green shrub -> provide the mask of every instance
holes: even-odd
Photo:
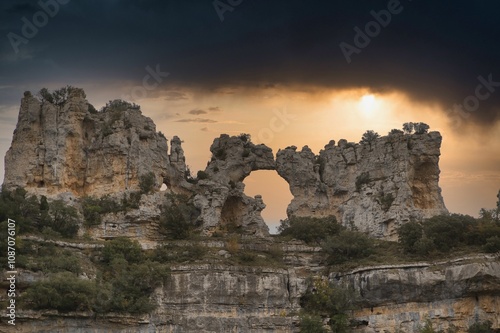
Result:
[[[162,212],[159,223],[159,232],[173,239],[187,239],[191,234],[194,224],[192,223],[196,218],[199,213],[198,211],[186,196],[178,195],[169,195],[169,204],[162,206]]]
[[[424,327],[420,328],[419,333],[437,333],[434,329],[430,320],[426,320],[426,325],[425,323]]]
[[[316,315],[310,315],[304,314],[300,316],[300,333],[326,333],[326,331],[323,326],[323,322],[321,317]]]
[[[333,332],[349,332],[350,323],[348,314],[359,306],[356,305],[357,299],[353,290],[341,287],[322,279],[313,279],[310,283],[305,295],[301,299],[301,304],[305,314],[317,317],[330,317],[329,324]]]
[[[87,104],[89,113],[94,114],[98,113],[98,112],[92,104],[88,103]]]
[[[393,135],[402,134],[405,133],[401,130],[397,129],[392,129],[388,134],[389,135]]]
[[[374,241],[366,235],[357,231],[343,230],[339,234],[329,237],[322,245],[323,250],[328,254],[328,260],[329,264],[340,264],[350,260],[354,260],[368,257],[373,253]]]
[[[313,243],[318,244],[329,236],[337,234],[342,230],[342,226],[338,224],[335,217],[331,216],[323,218],[307,217],[295,217],[291,216],[288,220],[282,221],[278,230],[282,236],[290,236],[296,239],[301,240],[309,244]]]
[[[50,229],[64,237],[72,238],[76,236],[78,232],[79,228],[79,221],[77,211],[74,207],[66,205],[62,200],[54,200],[49,205],[49,211],[42,211],[39,226],[40,230],[46,229]]]
[[[191,262],[195,261],[200,260],[204,257],[207,252],[207,248],[203,246],[199,245],[183,246],[177,246],[169,244],[159,245],[153,252],[152,255],[152,259],[155,261],[164,263],[171,262],[181,263],[186,262]]]
[[[37,229],[40,217],[40,204],[37,198],[33,196],[28,197],[26,191],[21,188],[17,188],[11,191],[2,186],[2,189],[0,195],[0,222],[9,220],[9,218],[16,221],[17,233],[24,233],[31,232]]]
[[[37,282],[30,286],[22,297],[22,301],[28,303],[33,310],[54,309],[62,312],[77,311],[91,311],[96,289],[93,282],[88,280],[83,280],[68,272],[62,272],[49,276],[48,279]]]
[[[368,184],[370,181],[369,173],[365,172],[364,172],[357,176],[355,183],[356,188],[356,192],[357,190],[359,192],[364,184]]]
[[[363,144],[367,143],[371,145],[371,143],[375,141],[376,139],[380,137],[380,135],[376,132],[372,130],[368,130],[362,135],[362,139],[360,141],[361,144]]]
[[[378,202],[380,205],[383,211],[387,212],[390,208],[395,199],[392,193],[386,194],[383,193],[383,192],[379,195],[378,200]]]
[[[125,260],[129,263],[137,263],[143,261],[144,259],[141,246],[137,241],[124,237],[119,237],[112,240],[106,242],[101,252],[102,258],[103,263],[111,263],[115,259],[123,258]]]
[[[51,244],[41,244],[37,249],[36,254],[30,255],[33,259],[26,263],[26,268],[33,271],[41,271],[45,273],[68,272],[79,274],[82,272],[81,265],[79,258],[70,251],[68,250],[62,250]]]
[[[492,236],[494,237],[491,237],[486,240],[486,244],[483,246],[483,250],[486,252],[491,253],[495,253],[500,251],[500,237],[496,236]]]
[[[458,214],[452,214],[448,215],[442,215],[433,217],[424,221],[423,226],[425,236],[432,240],[437,250],[443,252],[447,252],[460,245],[466,243],[467,234],[471,226],[474,227],[475,223],[475,219],[469,216]]]
[[[125,258],[114,258],[110,264],[111,268],[104,275],[104,283],[111,287],[111,298],[108,303],[100,304],[102,309],[107,312],[146,313],[151,312],[156,306],[149,297],[156,287],[160,286],[169,275],[169,270],[167,266],[147,260],[140,263],[129,263]]]
[[[155,176],[153,172],[149,172],[149,173],[141,175],[139,181],[139,186],[142,194],[147,194],[153,191],[156,179],[155,180]]]
[[[404,251],[407,253],[416,253],[416,249],[415,244],[422,238],[423,234],[423,227],[418,222],[411,221],[400,226],[398,230],[399,243],[403,246]]]
[[[238,258],[240,263],[245,264],[256,262],[257,258],[256,254],[250,252],[244,251],[240,251],[237,255]]]
[[[101,214],[103,214],[103,210],[100,204],[99,200],[89,197],[85,197],[82,201],[83,214],[84,218],[84,225],[88,227],[99,225],[102,221],[102,217]]]
[[[101,112],[116,111],[125,111],[129,109],[140,109],[140,106],[139,106],[134,103],[130,103],[126,101],[120,99],[116,99],[112,101],[109,101],[101,110]]]
[[[473,324],[469,327],[467,332],[470,333],[491,333],[495,332],[492,328],[492,323],[489,321],[485,321],[487,322],[477,322]]]

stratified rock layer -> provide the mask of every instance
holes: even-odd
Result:
[[[450,262],[387,266],[360,269],[345,275],[331,274],[331,280],[341,284],[346,284],[354,288],[364,306],[362,310],[355,311],[354,316],[361,324],[358,332],[418,332],[427,319],[431,320],[436,331],[443,330],[454,327],[458,328],[458,332],[467,332],[468,327],[477,322],[491,321],[495,328],[500,327],[500,318],[498,314],[500,307],[500,258],[494,254],[456,259]]]
[[[334,215],[344,225],[348,227],[352,226],[375,237],[384,238],[394,238],[397,227],[411,219],[419,220],[448,212],[444,204],[439,185],[439,165],[440,147],[442,139],[438,131],[425,134],[404,135],[400,134],[386,136],[365,144],[348,143],[344,140],[340,140],[338,146],[332,140],[317,156],[306,146],[300,152],[293,146],[277,152],[277,171],[289,184],[294,198],[288,208],[288,216],[322,216]]]

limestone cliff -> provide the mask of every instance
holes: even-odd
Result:
[[[260,213],[266,207],[261,197],[250,198],[244,194],[243,180],[254,170],[274,170],[289,183],[294,198],[288,208],[288,216],[320,216],[335,215],[342,224],[380,238],[393,239],[398,226],[412,219],[418,220],[447,212],[439,188],[439,161],[441,137],[437,132],[410,135],[396,134],[380,138],[365,144],[355,144],[340,140],[337,146],[333,140],[317,156],[306,146],[299,152],[296,147],[289,147],[278,152],[275,160],[272,150],[264,145],[254,145],[247,135],[233,136],[223,135],[215,139],[210,149],[213,155],[205,171],[200,173],[196,179],[189,179],[181,139],[173,136],[169,155],[166,137],[156,131],[155,125],[150,118],[143,116],[138,106],[121,101],[111,102],[98,113],[85,99],[82,89],[73,88],[68,90],[67,98],[57,101],[33,97],[28,91],[22,100],[18,121],[11,146],[5,157],[5,175],[4,184],[7,188],[22,187],[32,194],[55,196],[63,194],[76,197],[129,193],[138,190],[141,176],[151,173],[154,177],[154,191],[164,183],[174,192],[189,195],[200,212],[198,223],[205,234],[212,234],[218,230],[237,229],[244,233],[260,236],[268,236],[268,229]]]
[[[483,255],[479,256],[460,258],[450,261],[404,265],[361,268],[347,274],[331,274],[330,279],[340,284],[344,283],[355,288],[364,308],[354,312],[354,316],[359,323],[358,332],[418,332],[428,318],[437,330],[446,330],[454,326],[460,332],[467,332],[467,328],[476,321],[490,321],[496,329],[500,326],[500,318],[498,314],[500,307],[500,257],[496,255]]]
[[[67,99],[58,104],[35,98],[28,91],[22,100],[18,120],[11,146],[5,157],[5,175],[4,184],[7,188],[22,187],[31,193],[53,195],[68,192],[76,196],[90,195],[99,197],[106,194],[138,190],[140,176],[153,172],[155,179],[154,187],[158,190],[164,181],[174,183],[184,176],[176,177],[175,172],[181,173],[183,158],[177,151],[179,143],[174,139],[172,145],[174,149],[172,165],[168,153],[167,140],[157,132],[155,125],[150,118],[143,116],[139,108],[130,104],[110,105],[101,112],[95,112],[86,100],[84,92],[79,89],[72,89]]]
[[[447,213],[439,185],[439,161],[441,137],[437,131],[426,134],[417,134],[411,135],[397,134],[379,138],[368,144],[355,144],[340,140],[337,146],[333,140],[317,156],[306,146],[300,152],[293,146],[277,152],[277,171],[289,184],[294,198],[288,208],[288,216],[323,216],[334,215],[345,226],[352,226],[375,237],[391,239],[395,237],[395,230],[403,223],[413,219],[417,220]]]
[[[250,142],[250,138],[244,135],[238,137],[225,135],[221,135],[219,138],[215,139],[210,149],[213,155],[211,160],[198,183],[198,190],[194,199],[195,204],[201,211],[200,218],[204,231],[209,234],[217,230],[238,229],[244,233],[260,236],[269,236],[268,228],[261,216],[261,212],[265,207],[261,197],[250,198],[244,194],[244,185],[242,181],[254,170],[273,170],[275,165],[273,151],[264,145],[256,145]]]

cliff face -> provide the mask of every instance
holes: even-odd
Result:
[[[307,278],[315,275],[318,269],[308,257],[314,249],[289,246],[286,255],[298,258],[306,266],[282,268],[265,268],[206,264],[178,265],[172,267],[171,277],[165,286],[157,289],[153,296],[159,307],[151,314],[140,316],[110,314],[94,319],[90,313],[77,313],[55,314],[51,312],[34,312],[20,309],[15,330],[10,332],[92,332],[96,333],[155,332],[161,333],[182,332],[244,332],[261,333],[268,332],[291,333],[300,331],[298,313],[300,309],[300,299],[307,287]],[[498,313],[500,306],[500,266],[498,255],[459,259],[449,262],[362,268],[347,274],[330,273],[330,280],[340,284],[354,287],[363,307],[353,312],[352,317],[358,324],[355,333],[390,332],[417,333],[429,318],[436,330],[446,330],[454,326],[460,332],[466,332],[469,326],[478,321],[491,321],[494,328],[500,328]]]
[[[22,99],[18,121],[11,146],[5,157],[5,178],[4,183],[8,188],[22,187],[31,193],[50,195],[69,192],[76,196],[91,195],[99,197],[107,194],[138,190],[140,177],[152,171],[155,176],[155,188],[159,189],[165,178],[171,178],[175,165],[170,164],[166,139],[157,133],[152,119],[143,116],[138,108],[128,108],[121,110],[108,109],[104,112],[94,113],[89,111],[89,105],[85,99],[83,92],[73,91],[66,102],[58,105],[46,101],[42,102],[28,94]],[[175,163],[183,163],[179,158],[177,152]]]
[[[344,225],[380,238],[393,239],[397,227],[413,218],[419,219],[447,212],[438,185],[441,136],[436,132],[414,135],[395,134],[364,144],[354,144],[341,140],[337,145],[332,141],[316,156],[307,146],[298,151],[295,146],[278,151],[276,158],[269,146],[253,144],[247,135],[235,136],[222,135],[215,139],[210,149],[213,155],[205,170],[194,179],[188,176],[184,152],[179,138],[174,136],[168,149],[167,141],[156,129],[152,120],[142,115],[138,107],[126,103],[112,104],[100,112],[93,111],[81,90],[73,90],[63,103],[41,101],[27,93],[23,99],[12,145],[5,158],[5,184],[7,188],[22,187],[32,194],[47,195],[49,199],[70,194],[79,210],[79,198],[86,195],[98,197],[107,196],[118,203],[125,193],[139,192],[141,176],[153,174],[152,193],[139,193],[135,206],[104,214],[101,224],[87,228],[87,235],[100,240],[124,236],[137,239],[145,249],[152,249],[165,238],[158,232],[163,207],[177,194],[184,194],[197,211],[190,222],[204,235],[235,233],[247,241],[246,250],[255,251],[266,261],[260,242],[276,245],[269,237],[268,228],[260,215],[265,206],[260,196],[249,197],[244,194],[244,179],[255,170],[274,170],[289,183],[294,198],[288,208],[288,216],[335,216]],[[27,311],[19,308],[17,332],[298,332],[300,298],[306,292],[308,278],[322,276],[328,268],[321,265],[326,261],[319,249],[297,244],[283,244],[283,262],[277,267],[250,267],[223,262],[219,257],[229,255],[224,242],[206,238],[204,247],[214,250],[206,261],[189,265],[174,265],[167,283],[153,292],[153,298],[158,305],[154,312],[143,316],[109,314],[95,319],[91,313],[57,313],[53,311]],[[331,273],[329,279],[339,284],[352,286],[362,300],[362,309],[353,312],[360,332],[416,332],[427,317],[442,329],[454,325],[463,331],[475,320],[489,320],[498,328],[500,281],[498,257],[482,257],[443,263],[363,268],[347,274]],[[29,272],[21,272],[18,276],[28,284],[41,278]],[[170,187],[168,192],[158,191],[163,183]]]
[[[294,198],[288,208],[288,216],[323,216],[334,215],[345,226],[355,226],[358,230],[380,238],[394,239],[397,227],[413,218],[417,220],[447,213],[438,183],[440,170],[438,165],[442,138],[438,132],[432,132],[427,134],[413,135],[396,134],[380,138],[368,144],[355,144],[340,140],[337,146],[333,140],[316,157],[306,145],[300,152],[293,146],[277,152],[277,171],[289,184]]]
[[[491,321],[496,329],[500,326],[500,318],[498,314],[500,307],[500,264],[498,255],[459,258],[450,262],[444,262],[378,267],[359,269],[346,275],[330,274],[331,280],[354,287],[364,306],[361,310],[355,311],[354,316],[358,322],[362,323],[357,330],[361,332],[392,332],[398,329],[403,332],[417,332],[426,320],[430,319],[438,330],[446,330],[452,327],[457,327],[459,332],[466,332],[469,326],[478,321]]]
[[[341,139],[337,146],[332,140],[317,156],[306,146],[300,151],[292,146],[278,152],[275,160],[271,148],[251,143],[248,136],[231,137],[225,134],[215,139],[210,149],[213,156],[205,171],[194,181],[188,182],[184,152],[179,137],[173,137],[169,156],[166,137],[157,132],[152,120],[142,115],[138,107],[128,104],[110,105],[101,112],[91,111],[82,90],[73,89],[65,101],[58,103],[40,100],[27,93],[22,100],[18,121],[11,147],[5,157],[5,185],[9,188],[23,186],[29,193],[52,196],[68,192],[77,197],[86,195],[99,197],[110,194],[138,191],[141,175],[154,174],[154,190],[158,190],[163,183],[176,193],[182,193],[194,198],[194,202],[200,213],[198,223],[205,234],[211,234],[217,230],[238,229],[244,233],[260,236],[268,236],[268,229],[260,213],[266,207],[261,197],[250,198],[244,194],[243,180],[254,170],[274,170],[289,183],[294,198],[288,208],[288,216],[323,216],[334,215],[345,226],[354,227],[375,237],[393,239],[398,226],[412,219],[418,220],[447,212],[439,188],[439,161],[441,138],[439,133],[407,135],[397,134],[380,138],[365,144],[353,144]]]

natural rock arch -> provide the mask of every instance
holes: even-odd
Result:
[[[270,229],[270,233],[275,233],[280,222],[280,220],[287,218],[286,211],[293,197],[290,191],[289,183],[274,170],[258,170],[252,172],[243,182],[245,185],[245,194],[249,196],[261,195],[266,207],[262,212],[262,216]]]

